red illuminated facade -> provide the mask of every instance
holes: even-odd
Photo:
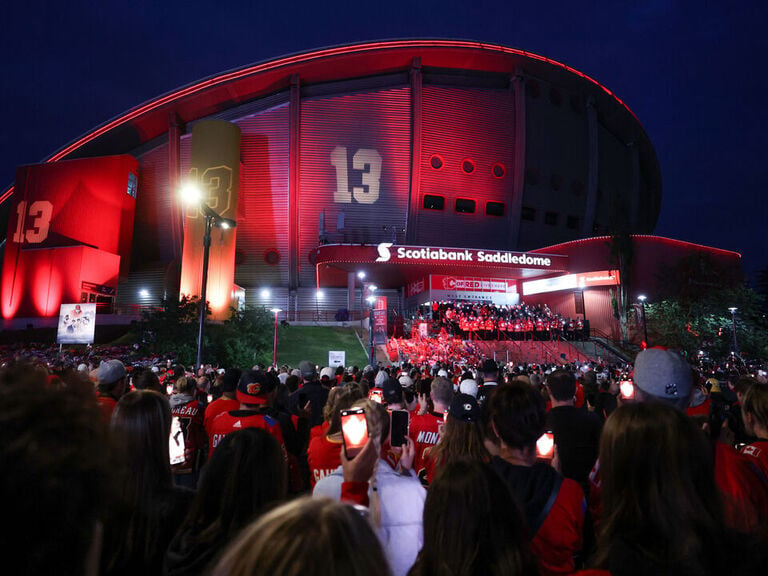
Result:
[[[369,282],[376,282],[391,307],[403,313],[413,304],[407,285],[439,277],[458,278],[459,287],[486,280],[508,281],[520,297],[525,280],[607,269],[601,255],[566,243],[597,237],[617,227],[638,235],[652,233],[661,203],[661,178],[654,149],[635,115],[610,90],[568,66],[524,51],[484,43],[444,40],[409,40],[372,43],[324,49],[274,60],[218,75],[152,100],[97,128],[51,156],[47,161],[129,154],[137,163],[136,227],[127,252],[120,235],[118,304],[152,304],[183,289],[184,273],[197,250],[188,239],[177,191],[194,170],[192,132],[204,120],[228,121],[239,130],[239,156],[234,254],[234,278],[224,277],[220,285],[244,288],[246,302],[281,307],[291,319],[331,315],[343,307],[356,314],[363,306],[356,272],[365,271]],[[376,261],[378,245],[496,251],[512,254],[550,253],[559,264],[549,268],[488,263],[432,262],[428,265]],[[0,199],[17,203],[20,191],[9,188]],[[4,303],[3,315],[18,318],[19,313]]]

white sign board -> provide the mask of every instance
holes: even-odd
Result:
[[[333,368],[340,366],[345,366],[345,351],[329,351],[328,355],[329,361],[328,365]]]
[[[76,304],[61,304],[57,335],[57,342],[61,344],[90,344],[94,342],[94,335],[96,319],[96,303],[78,303]]]

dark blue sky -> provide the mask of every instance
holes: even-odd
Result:
[[[643,124],[658,154],[663,178],[663,205],[655,233],[742,252],[746,272],[768,266],[768,159],[765,133],[768,128],[768,31],[768,3],[763,0],[694,2],[647,0],[604,2],[425,1],[355,2],[243,2],[232,0],[213,2],[163,0],[42,2],[31,0],[3,7],[0,101],[0,188],[13,182],[16,165],[37,162],[91,128],[152,97],[218,72],[290,53],[326,46],[378,39],[430,37],[462,38],[499,43],[545,55],[585,72],[609,88],[628,104]]]

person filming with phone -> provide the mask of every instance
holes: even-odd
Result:
[[[406,436],[406,444],[396,469],[383,457],[390,440],[390,415],[383,406],[369,399],[362,399],[354,403],[351,409],[341,411],[342,444],[342,467],[317,482],[312,496],[341,500],[345,471],[356,467],[348,465],[360,458],[362,462],[372,457],[371,450],[375,451],[376,459],[363,473],[363,477],[369,477],[367,498],[370,502],[371,514],[381,543],[394,576],[404,576],[413,564],[423,542],[422,516],[426,493],[417,477],[411,469],[414,456],[414,446],[412,440]],[[364,486],[365,480],[358,476],[356,484]]]

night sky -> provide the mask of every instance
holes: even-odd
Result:
[[[642,123],[658,153],[663,181],[663,203],[656,234],[742,252],[747,273],[768,267],[768,103],[768,3],[763,0],[686,2],[667,0],[598,2],[428,1],[351,2],[171,1],[33,1],[15,2],[3,8],[0,102],[0,188],[12,185],[17,165],[37,162],[99,124],[155,96],[216,73],[284,55],[332,45],[392,38],[459,38],[502,44],[547,56],[581,70],[609,88],[630,107]]]

